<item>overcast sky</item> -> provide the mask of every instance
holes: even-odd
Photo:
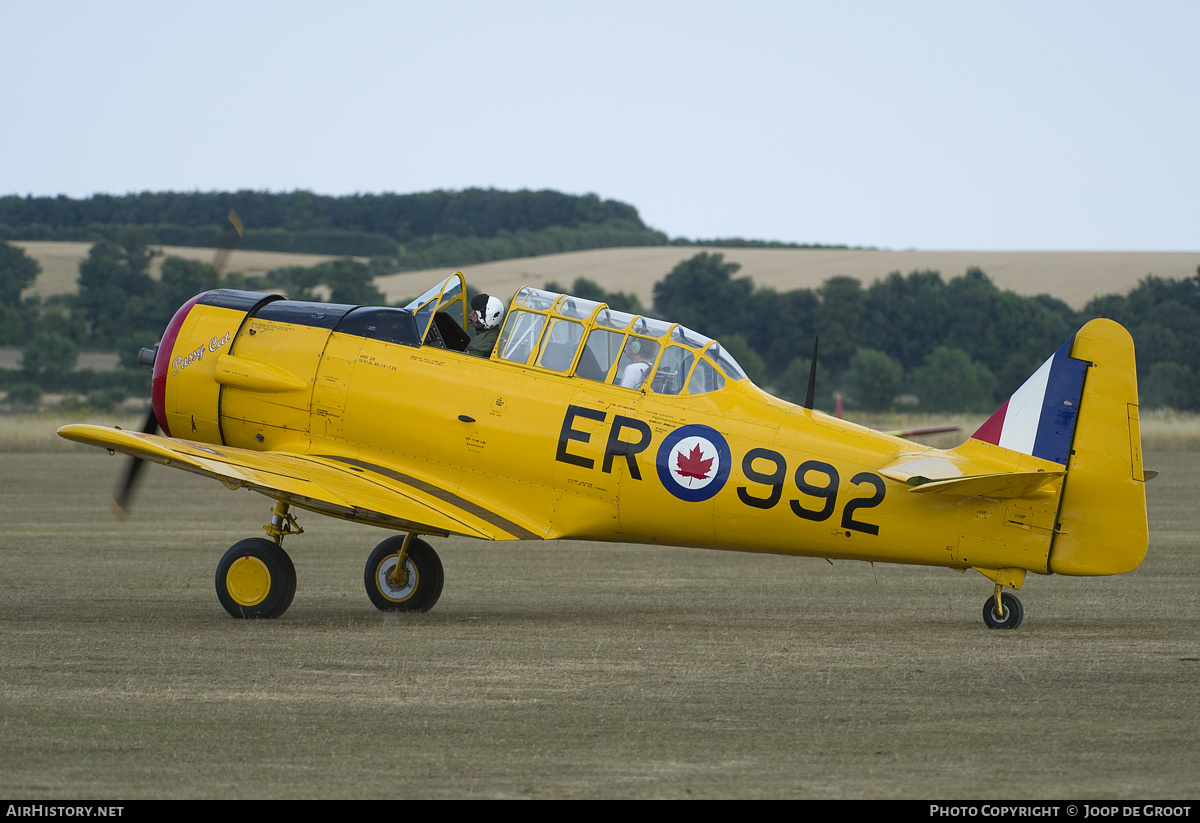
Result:
[[[918,249],[1200,250],[1200,49],[1200,3],[1196,2],[706,2],[363,1],[161,3],[0,0],[0,102],[0,194],[69,195],[173,190],[304,189],[326,194],[490,187],[592,193],[634,204],[648,224],[675,237],[737,237]]]

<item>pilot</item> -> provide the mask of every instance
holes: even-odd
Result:
[[[627,366],[622,374],[619,386],[639,389],[644,383],[652,365],[657,346],[651,342],[635,338],[630,340],[625,349],[632,362]]]
[[[471,301],[472,310],[469,316],[469,322],[476,332],[475,336],[469,342],[465,350],[467,354],[488,358],[496,344],[504,311],[503,303],[497,298],[486,294],[478,294]]]

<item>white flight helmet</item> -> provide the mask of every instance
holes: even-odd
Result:
[[[504,310],[503,304],[498,298],[485,294],[478,294],[471,300],[471,309],[479,314],[479,328],[484,329],[492,329],[499,326]]]

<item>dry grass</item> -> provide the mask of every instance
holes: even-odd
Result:
[[[226,546],[259,532],[268,515],[267,499],[153,465],[135,517],[119,524],[108,513],[108,493],[124,462],[94,449],[72,453],[8,453],[0,456],[0,551],[0,795],[31,798],[378,797],[1195,798],[1200,795],[1200,619],[1197,615],[1194,496],[1200,471],[1188,453],[1172,450],[1147,454],[1163,475],[1148,487],[1152,526],[1150,555],[1137,573],[1109,579],[1032,578],[1022,592],[1027,622],[1017,632],[987,632],[978,615],[990,584],[974,573],[674,549],[600,544],[437,542],[448,576],[442,600],[427,616],[386,616],[372,610],[362,590],[362,561],[383,532],[306,515],[306,533],[286,543],[299,571],[299,589],[291,610],[279,621],[241,622],[227,618],[213,595],[212,572]]]
[[[139,429],[144,415],[85,413],[68,414],[48,412],[35,414],[0,414],[0,453],[60,452],[77,452],[84,447],[58,437],[56,433],[58,428],[69,423],[77,423],[86,418],[86,422],[108,426],[118,426],[129,429]]]
[[[849,417],[857,422],[879,430],[896,431],[928,426],[957,425],[961,427],[961,432],[915,437],[919,442],[939,448],[953,448],[965,440],[985,422],[987,415],[952,414],[942,415],[909,413],[897,414],[883,414],[851,413]],[[1140,424],[1144,451],[1178,450],[1185,452],[1200,451],[1200,415],[1166,409],[1141,411]]]
[[[1149,412],[1143,412],[1140,420],[1143,447],[1146,451],[1171,449],[1183,451],[1200,451],[1200,416],[1195,413],[1179,412],[1172,410],[1156,410]]]
[[[76,370],[110,371],[119,367],[119,354],[115,352],[104,352],[86,351],[79,354],[76,364]],[[20,369],[23,358],[23,351],[20,347],[0,346],[0,368],[9,369]]]

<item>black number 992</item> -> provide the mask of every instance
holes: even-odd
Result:
[[[788,500],[790,507],[799,518],[816,522],[827,521],[835,513],[841,480],[839,473],[833,465],[817,460],[807,460],[796,468],[793,479],[796,489],[806,497]],[[762,509],[771,509],[781,501],[788,472],[785,458],[777,452],[762,447],[748,451],[742,462],[742,471],[749,482],[765,486],[769,490],[766,496],[753,495],[749,486],[738,487],[737,492],[740,500],[746,505]],[[874,491],[869,497],[855,497],[848,501],[842,510],[841,527],[849,531],[855,531],[878,536],[879,526],[856,519],[856,512],[878,506],[884,500],[885,488],[882,478],[872,473],[860,472],[851,478],[850,483],[855,486],[869,485]],[[756,462],[769,464],[774,468],[766,473],[754,467]]]

